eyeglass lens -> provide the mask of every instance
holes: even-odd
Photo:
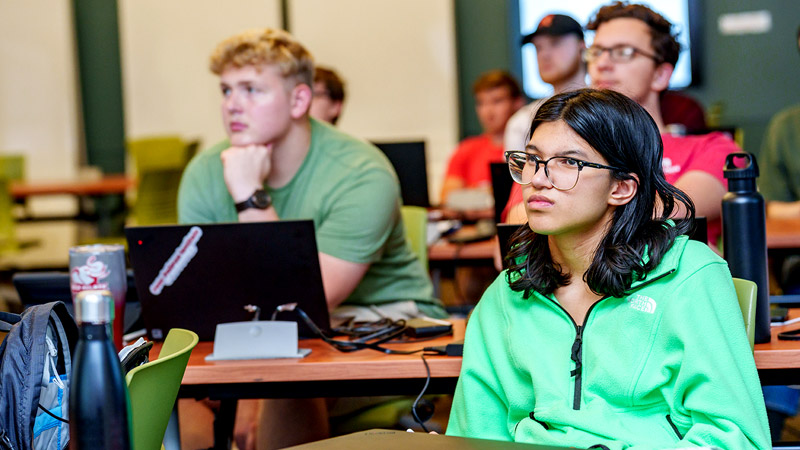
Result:
[[[524,153],[515,153],[510,155],[508,161],[510,173],[514,181],[520,184],[526,185],[532,182],[534,176],[542,165],[546,175],[553,187],[559,190],[568,190],[573,188],[577,183],[580,171],[580,167],[576,160],[566,157],[555,157],[546,161],[538,160]]]

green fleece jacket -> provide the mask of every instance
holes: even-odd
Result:
[[[704,244],[678,237],[659,265],[642,281],[635,282],[624,298],[603,297],[591,307],[583,324],[576,323],[554,297],[534,293],[529,299],[509,288],[504,271],[489,288],[472,314],[467,327],[463,361],[447,431],[449,435],[544,444],[584,447],[601,444],[610,449],[657,449],[704,445],[732,450],[772,448],[764,403],[752,353],[745,334],[743,320],[727,264]]]

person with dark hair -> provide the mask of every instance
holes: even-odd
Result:
[[[341,78],[334,70],[325,67],[317,66],[314,71],[313,84],[313,95],[309,113],[312,118],[335,125],[340,118],[345,96],[345,86],[344,82]]]
[[[667,133],[660,107],[660,94],[667,88],[680,52],[680,46],[672,32],[672,25],[662,16],[644,5],[617,2],[601,7],[586,28],[595,31],[593,43],[584,53],[592,87],[613,89],[626,95],[641,105],[652,116],[660,131],[664,147],[663,168],[667,181],[687,193],[694,203],[697,215],[708,219],[708,242],[715,247],[721,235],[721,199],[728,189],[723,174],[724,161],[727,155],[740,150],[730,138],[720,132],[695,136],[680,136]],[[525,217],[520,190],[515,189],[509,202],[508,221],[523,222]]]
[[[440,204],[446,204],[450,192],[465,189],[476,189],[485,190],[488,196],[491,191],[491,181],[490,162],[503,162],[503,134],[508,120],[524,103],[521,89],[513,76],[503,70],[492,70],[481,75],[475,82],[473,86],[476,113],[484,134],[463,140],[450,158],[441,191]]]
[[[514,235],[509,256],[511,267],[500,274],[481,299],[468,322],[461,370],[446,434],[478,438],[605,449],[664,448],[703,445],[729,449],[770,448],[769,432],[758,376],[727,263],[707,247],[684,236],[687,224],[676,225],[669,219],[677,210],[685,219],[694,217],[693,203],[685,193],[668,183],[661,168],[662,144],[657,125],[645,109],[627,97],[611,90],[586,89],[555,95],[540,107],[531,125],[531,139],[525,150],[505,152],[512,178],[523,187],[528,225]]]

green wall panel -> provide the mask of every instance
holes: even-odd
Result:
[[[119,40],[117,14],[117,2],[106,0],[73,0],[73,4],[83,119],[87,163],[99,167],[106,173],[124,173],[125,142]]]

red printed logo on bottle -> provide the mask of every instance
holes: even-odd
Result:
[[[110,275],[107,265],[101,261],[97,261],[96,256],[92,255],[86,261],[84,265],[73,268],[71,272],[71,290],[73,294],[86,290],[105,290],[109,289],[109,282],[100,282]]]

